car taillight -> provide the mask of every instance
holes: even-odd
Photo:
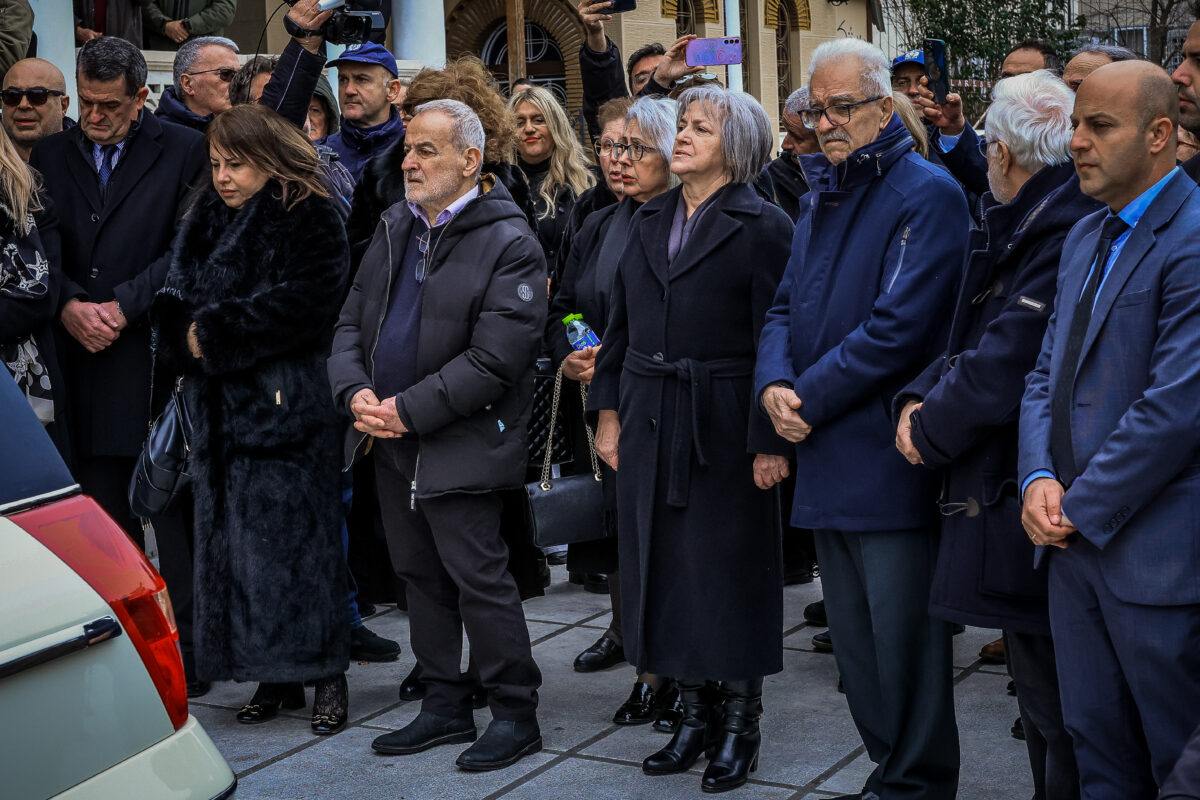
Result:
[[[178,643],[178,634],[171,604],[164,581],[128,535],[89,497],[77,496],[9,516],[11,520],[34,537],[75,571],[110,605],[143,661],[159,693],[172,724],[178,730],[186,720],[188,715],[186,684]]]

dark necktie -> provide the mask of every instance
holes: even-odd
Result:
[[[1060,380],[1053,390],[1050,447],[1054,468],[1059,481],[1069,487],[1077,476],[1076,463],[1071,432],[1071,413],[1074,402],[1074,385],[1085,338],[1091,319],[1099,287],[1103,279],[1112,244],[1129,227],[1119,216],[1111,216],[1104,222],[1095,256],[1094,265],[1078,301],[1063,351]]]
[[[114,163],[117,151],[117,145],[101,146],[101,156],[99,170],[99,177],[102,187],[106,187],[114,168]]]

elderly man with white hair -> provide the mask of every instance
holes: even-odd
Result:
[[[899,417],[896,445],[909,462],[944,471],[942,532],[930,603],[933,615],[953,622],[1003,630],[1006,654],[1016,686],[1037,797],[1047,800],[1072,800],[1079,797],[1079,780],[1070,737],[1064,728],[1048,614],[1046,570],[1034,570],[1034,547],[1022,530],[1017,486],[1018,416],[1027,373],[1034,367],[1054,302],[1059,260],[1065,239],[1074,224],[1103,205],[1082,193],[1071,158],[1073,92],[1052,73],[1042,70],[999,81],[986,123],[986,145],[990,191],[983,199],[983,226],[972,233],[948,347],[894,402]]]
[[[760,338],[754,390],[779,434],[795,444],[796,484],[791,523],[814,531],[830,630],[851,713],[875,767],[860,797],[900,800],[952,800],[956,794],[959,758],[953,703],[950,623],[930,617],[928,603],[938,535],[938,476],[906,461],[895,450],[891,400],[943,349],[971,222],[964,194],[951,176],[913,151],[913,138],[893,109],[890,62],[877,47],[852,38],[823,43],[811,56],[810,107],[801,113],[805,124],[816,131],[822,152],[800,159],[813,190],[804,199],[789,263]]]
[[[420,714],[402,729],[377,737],[372,748],[388,755],[414,754],[438,745],[473,742],[455,761],[462,770],[499,770],[542,748],[536,712],[541,675],[535,663],[516,584],[507,570],[508,550],[500,534],[501,490],[523,485],[534,367],[547,310],[545,257],[522,212],[495,175],[481,173],[485,135],[477,114],[460,101],[441,99],[418,105],[406,131],[403,166],[407,201],[389,207],[365,253],[337,325],[328,369],[336,405],[349,418],[345,450],[347,468],[372,448],[383,522],[393,567],[406,584],[412,648],[427,689]],[[492,711],[492,721],[477,742],[472,710],[473,680],[460,673],[463,628],[469,637],[472,658]]]

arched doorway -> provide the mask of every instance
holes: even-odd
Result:
[[[676,28],[676,38],[686,35],[697,33],[697,22],[700,21],[700,17],[695,6],[695,0],[677,0],[678,4],[675,14]]]
[[[532,82],[551,91],[563,105],[567,105],[567,79],[564,59],[560,46],[544,27],[535,22],[527,20],[525,24],[526,75]],[[507,24],[504,20],[494,25],[486,37],[481,52],[481,58],[486,66],[490,69],[503,90],[509,93]]]

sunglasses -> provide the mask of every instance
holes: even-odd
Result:
[[[211,73],[217,73],[219,78],[223,82],[230,83],[239,70],[229,67],[216,68],[194,72],[184,73],[192,76]]]
[[[41,106],[45,104],[50,96],[62,96],[66,93],[62,91],[47,89],[43,87],[34,87],[27,89],[8,88],[0,92],[0,98],[5,106],[12,107],[18,106],[23,98],[27,98],[31,106]]]

